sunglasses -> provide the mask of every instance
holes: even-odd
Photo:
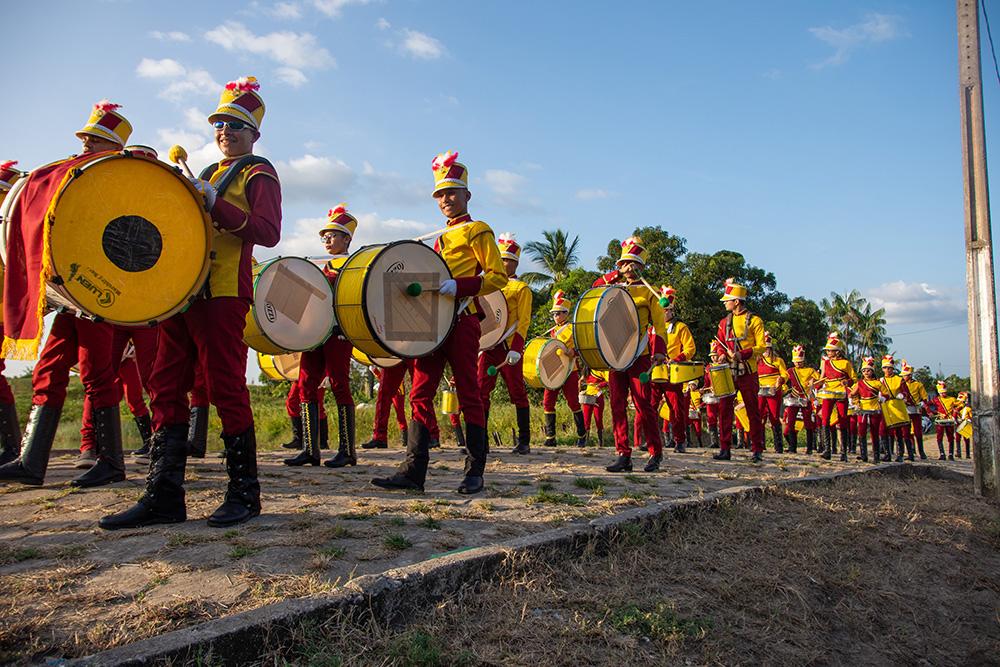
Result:
[[[228,127],[230,130],[239,131],[246,129],[253,129],[251,125],[242,121],[236,120],[232,121],[216,121],[212,123],[213,127],[218,130]]]

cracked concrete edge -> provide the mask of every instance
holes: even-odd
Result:
[[[262,648],[305,622],[320,622],[339,614],[378,618],[380,622],[393,624],[403,621],[409,612],[423,604],[436,602],[470,584],[490,582],[511,560],[542,556],[552,560],[575,558],[590,552],[605,553],[618,539],[631,533],[655,534],[667,529],[668,524],[700,511],[710,511],[720,504],[763,495],[784,487],[834,483],[841,479],[870,474],[887,474],[912,477],[920,476],[949,481],[971,482],[972,475],[935,465],[890,463],[861,470],[838,472],[732,487],[695,497],[660,502],[593,519],[586,524],[558,528],[492,545],[460,551],[376,574],[360,576],[346,583],[341,590],[328,594],[288,600],[178,630],[74,660],[47,660],[47,665],[88,666],[132,666],[176,663],[241,664],[257,659]]]

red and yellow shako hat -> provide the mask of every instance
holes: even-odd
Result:
[[[676,293],[675,289],[671,286],[667,285],[661,285],[659,299],[660,306],[665,309],[673,308],[675,307]]]
[[[801,345],[795,345],[792,350],[792,362],[805,362],[805,348]]]
[[[874,372],[875,368],[875,358],[868,356],[863,358],[862,363],[861,370],[870,370]]]
[[[227,83],[222,91],[217,109],[208,118],[209,122],[231,118],[247,123],[259,131],[265,112],[265,105],[261,97],[258,93],[260,86],[255,77],[248,76]]]
[[[969,396],[968,392],[962,391],[958,393],[957,397],[958,401],[962,402],[963,403],[967,403],[968,401]]]
[[[19,162],[10,160],[0,163],[0,190],[5,191],[9,190],[17,180],[23,176],[23,172],[14,168]]]
[[[724,284],[724,293],[720,300],[721,301],[740,300],[745,300],[747,295],[747,291],[746,287],[736,283],[734,278],[727,278]]]
[[[769,331],[764,331],[763,340],[765,348],[773,348],[772,336]]]
[[[572,304],[572,302],[566,298],[564,291],[558,289],[553,296],[553,305],[549,313],[564,312],[568,313]]]
[[[348,234],[352,239],[358,225],[358,221],[353,215],[348,212],[346,203],[341,203],[328,211],[328,217],[327,222],[319,232],[321,236],[326,232],[331,231],[339,231]]]
[[[457,162],[458,152],[447,151],[436,156],[432,161],[432,169],[434,173],[435,185],[433,194],[446,189],[457,188],[468,189],[468,169],[464,164]]]
[[[946,383],[942,380],[938,380],[936,383],[936,388],[939,393],[945,393],[948,391]]]
[[[895,366],[895,361],[893,356],[889,354],[882,356],[881,367],[886,369],[887,367],[894,368]]]
[[[913,367],[909,365],[905,359],[902,359],[901,364],[901,375],[905,376],[909,376],[913,374]]]
[[[158,159],[158,154],[156,150],[150,146],[138,144],[133,144],[125,147],[124,150],[135,156],[154,160]]]
[[[126,144],[132,132],[133,128],[127,119],[117,111],[122,106],[105,99],[95,103],[87,123],[75,133],[78,138],[82,138],[82,135],[90,135],[114,142],[122,146]]]
[[[521,247],[517,242],[513,233],[509,232],[503,232],[498,236],[497,243],[500,253],[501,259],[510,259],[518,262],[521,251]]]
[[[633,261],[645,266],[648,256],[648,252],[644,246],[642,239],[636,236],[632,236],[621,242],[621,252],[620,257],[615,264],[619,264],[629,261]]]
[[[838,351],[842,349],[839,333],[835,331],[828,333],[827,341],[823,349],[826,350],[836,350]]]

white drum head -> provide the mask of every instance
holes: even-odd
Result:
[[[478,297],[479,302],[485,313],[485,318],[480,322],[481,334],[479,349],[482,351],[491,349],[501,343],[509,325],[508,321],[509,316],[506,298],[500,290]]]
[[[537,364],[539,380],[546,389],[555,390],[562,387],[571,373],[573,361],[565,344],[556,339],[551,339],[543,345],[538,355]]]
[[[638,353],[641,341],[638,313],[631,295],[624,288],[610,287],[603,294],[595,311],[595,315],[597,346],[607,362],[609,367],[616,370],[625,370],[631,365]]]
[[[290,351],[301,351],[310,350],[324,343],[331,333],[335,324],[333,304],[333,290],[325,274],[313,262],[297,257],[281,257],[263,263],[257,274],[254,284],[254,316],[262,333],[277,346]]]

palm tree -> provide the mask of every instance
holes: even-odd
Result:
[[[525,272],[519,276],[522,281],[534,287],[541,287],[563,279],[579,263],[578,256],[578,248],[579,240],[578,236],[569,241],[567,233],[560,229],[541,232],[546,241],[534,241],[527,243],[524,247],[525,253],[535,262],[543,266],[546,272]]]
[[[878,357],[886,354],[889,346],[892,342],[886,331],[885,308],[872,311],[870,304],[866,303],[863,311],[859,312],[859,325],[857,331],[860,342],[860,353],[864,356]]]

